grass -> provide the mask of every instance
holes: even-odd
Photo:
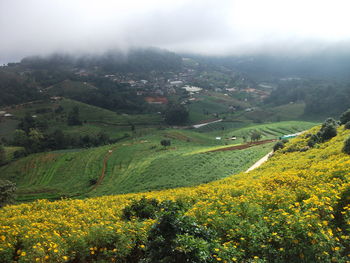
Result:
[[[4,147],[5,149],[6,158],[5,161],[6,163],[12,161],[14,158],[14,154],[15,152],[23,149],[23,147]]]
[[[297,102],[299,103],[287,104],[271,108],[270,111],[274,113],[276,117],[277,118],[283,120],[292,120],[299,119],[303,116],[305,107],[305,103],[303,102]]]
[[[16,182],[18,187],[18,201],[28,201],[39,198],[59,198],[63,196],[78,197],[83,197],[166,189],[184,186],[192,186],[220,179],[245,170],[272,149],[270,144],[257,146],[243,150],[204,153],[211,150],[243,143],[241,136],[255,130],[265,131],[264,138],[274,138],[283,134],[303,130],[315,124],[300,122],[281,122],[270,124],[252,126],[239,129],[224,130],[226,136],[234,134],[239,137],[236,141],[216,140],[217,131],[205,133],[199,133],[194,130],[180,130],[176,129],[154,130],[152,134],[145,134],[117,144],[88,149],[82,149],[64,150],[30,155],[0,168],[1,177]],[[102,174],[103,161],[108,155],[108,159],[102,183],[95,188],[91,184],[91,180],[97,180]],[[172,146],[165,148],[159,144],[162,139],[170,139]],[[109,150],[114,150],[110,155]]]
[[[115,112],[90,105],[69,99],[65,99],[56,102],[46,101],[40,101],[30,104],[14,107],[7,111],[14,115],[16,119],[4,119],[4,121],[0,123],[0,137],[11,139],[12,135],[18,124],[20,119],[22,119],[28,111],[31,115],[36,115],[38,120],[48,120],[49,132],[59,129],[69,134],[76,135],[96,134],[100,132],[105,132],[112,138],[118,138],[123,137],[125,133],[131,134],[131,125],[134,124],[137,132],[150,132],[148,129],[158,127],[162,122],[161,116],[158,114],[137,114],[131,115],[123,114],[119,114]],[[79,112],[80,118],[83,122],[83,126],[67,126],[67,115],[75,106],[79,107]],[[54,110],[61,106],[65,110],[59,114],[54,113]],[[50,112],[42,113],[38,113],[37,111],[42,109],[48,109]]]
[[[248,107],[247,103],[239,101],[233,97],[222,95],[224,94],[211,92],[207,94],[199,94],[194,96],[199,100],[190,103],[188,107],[190,112],[189,117],[191,123],[197,123],[201,121],[214,118],[213,114],[217,113],[220,114],[226,114],[230,112],[229,107],[232,106]]]

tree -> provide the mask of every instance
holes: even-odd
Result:
[[[62,113],[64,110],[64,108],[60,105],[55,109],[55,113],[58,114]]]
[[[344,128],[346,129],[350,129],[350,121],[349,121],[345,123]]]
[[[284,148],[284,143],[282,141],[278,141],[273,147],[273,150],[274,152],[280,149]]]
[[[342,151],[345,153],[350,155],[350,137],[346,139],[344,143],[344,145]]]
[[[169,106],[165,113],[165,122],[171,125],[177,125],[186,123],[188,121],[189,113],[187,109],[182,105],[178,104],[174,104]]]
[[[31,128],[36,128],[37,123],[36,123],[35,119],[31,116],[30,112],[26,112],[25,115],[25,116],[18,125],[18,128],[25,131],[26,133],[30,133],[29,132]]]
[[[253,133],[251,135],[251,141],[259,141],[262,137],[261,133],[257,131],[253,131]]]
[[[4,206],[13,202],[15,196],[14,194],[16,190],[16,188],[15,184],[7,180],[1,180],[0,178],[0,208]]]
[[[320,136],[321,134],[322,141],[326,141],[336,136],[337,134],[337,130],[335,125],[329,123],[323,126],[322,127],[320,131]]]
[[[161,140],[160,144],[165,147],[170,146],[171,145],[171,141],[169,140],[164,140],[166,139],[162,140]]]
[[[28,137],[25,132],[25,131],[18,129],[16,130],[15,131],[13,137],[13,145],[18,146],[27,147],[28,143]]]
[[[348,110],[341,114],[340,119],[341,124],[344,124],[348,122],[349,120],[350,122],[350,109],[348,109]]]
[[[5,150],[2,144],[0,144],[0,165],[4,164],[6,160],[6,155]]]
[[[76,106],[69,112],[67,121],[68,125],[72,126],[77,125],[82,125],[82,123],[79,116],[79,108]]]

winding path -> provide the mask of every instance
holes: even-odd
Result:
[[[246,170],[246,174],[247,173],[255,169],[256,168],[257,168],[265,162],[267,161],[270,156],[273,152],[274,151],[271,151],[259,160],[248,169]]]
[[[101,174],[97,180],[96,184],[91,189],[90,191],[92,191],[96,189],[103,181],[105,177],[107,166],[108,161],[111,156],[113,153],[113,151],[118,147],[116,146],[108,150],[108,151],[104,158],[103,162],[103,166],[102,169]]]

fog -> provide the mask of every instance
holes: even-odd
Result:
[[[152,46],[168,49],[172,51],[212,55],[221,55],[267,53],[306,53],[320,51],[333,47],[347,49],[350,38],[350,32],[347,28],[350,23],[350,17],[347,13],[350,8],[350,2],[345,0],[215,0],[131,0],[125,1],[119,0],[0,0],[0,63],[17,61],[25,56],[49,54],[55,52],[84,53],[97,53],[112,49],[127,50],[132,47],[145,47]]]

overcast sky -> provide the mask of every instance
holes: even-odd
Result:
[[[225,54],[243,54],[259,52],[308,52],[321,49],[330,45],[345,47],[350,43],[350,14],[350,1],[345,0],[156,0],[0,0],[0,63],[18,60],[27,55],[43,55],[55,52],[100,52],[116,48],[126,50],[130,47],[146,47],[151,46],[165,48],[173,51],[220,55]]]

